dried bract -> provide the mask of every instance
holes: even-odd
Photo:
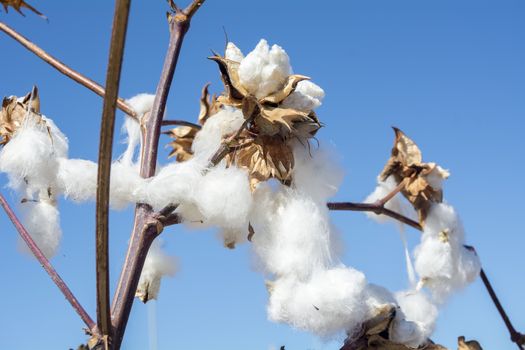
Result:
[[[422,160],[422,154],[415,142],[406,136],[401,130],[394,128],[395,134],[395,138],[394,145],[392,149],[391,156],[380,175],[380,180],[384,181],[392,175],[398,184],[405,180],[405,185],[401,192],[413,206],[418,213],[420,223],[423,224],[432,203],[441,203],[443,199],[443,193],[441,187],[441,181],[449,177],[449,173],[434,163],[424,163]]]
[[[11,7],[16,11],[23,16],[25,16],[25,15],[21,10],[21,8],[26,8],[33,12],[39,16],[45,19],[47,19],[47,17],[42,13],[29,4],[22,0],[0,0],[0,2],[3,6],[7,14],[9,7]]]

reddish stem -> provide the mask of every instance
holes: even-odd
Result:
[[[0,194],[0,204],[3,208],[18,232],[33,254],[58,288],[80,317],[92,333],[97,334],[98,331],[95,323],[81,305],[68,287],[39,248],[36,243],[28,232],[24,227],[1,193]]]

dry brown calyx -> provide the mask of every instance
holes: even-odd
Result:
[[[30,93],[21,98],[14,96],[4,97],[2,104],[2,108],[0,111],[0,145],[2,146],[8,143],[16,132],[21,126],[28,113],[35,115],[38,122],[43,123],[44,122],[40,115],[40,100],[37,87],[35,86]]]
[[[47,20],[47,17],[32,6],[26,2],[22,0],[0,0],[0,2],[3,6],[7,14],[9,7],[11,7],[16,11],[23,16],[25,16],[25,15],[21,10],[22,8],[26,8],[33,12],[39,16]]]
[[[289,75],[281,86],[276,90],[264,96],[257,98],[242,85],[239,78],[239,63],[216,54],[209,58],[218,64],[225,90],[220,96],[209,98],[206,85],[201,98],[201,110],[198,121],[202,125],[223,106],[231,106],[241,110],[245,119],[245,128],[235,136],[226,135],[223,142],[228,144],[228,152],[225,157],[228,166],[236,166],[248,169],[252,191],[259,182],[274,178],[287,185],[291,183],[294,161],[291,142],[296,139],[305,144],[315,136],[321,125],[314,111],[305,111],[289,107],[284,107],[283,101],[295,91],[298,83],[309,78],[301,75]],[[167,133],[175,139],[170,145],[173,149],[170,156],[176,156],[180,162],[191,158],[191,146],[197,130],[176,128]]]
[[[385,181],[388,177],[393,176],[398,184],[405,180],[405,185],[401,191],[404,196],[412,205],[417,212],[419,217],[420,224],[423,224],[427,216],[432,203],[440,203],[443,199],[443,193],[441,187],[441,181],[449,177],[450,173],[434,163],[426,163],[422,161],[422,154],[415,142],[405,135],[401,130],[394,128],[395,134],[395,139],[390,158],[387,162],[380,176],[381,180]]]
[[[340,350],[414,350],[414,348],[409,347],[406,345],[394,342],[389,340],[393,325],[396,313],[396,308],[393,306],[386,306],[379,309],[375,317],[371,318],[362,325],[360,332],[349,337],[348,337],[343,346]],[[422,345],[417,349],[434,350],[448,350],[444,347],[433,343],[429,340],[426,344]]]

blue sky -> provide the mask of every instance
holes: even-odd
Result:
[[[466,227],[468,243],[476,246],[485,269],[516,327],[525,333],[523,259],[525,234],[521,220],[524,212],[525,88],[525,2],[518,0],[485,1],[481,0],[384,0],[327,2],[269,0],[261,2],[209,0],[195,17],[183,47],[168,103],[168,115],[173,118],[194,120],[198,112],[198,97],[202,86],[210,80],[213,92],[221,89],[216,65],[206,59],[212,49],[220,52],[224,46],[223,25],[231,40],[247,53],[262,37],[285,48],[296,73],[307,75],[326,90],[326,99],[317,114],[326,126],[318,133],[321,142],[335,144],[347,175],[335,200],[361,201],[374,187],[375,178],[387,159],[393,136],[390,126],[400,127],[418,143],[426,160],[438,162],[453,173],[445,186],[445,198],[458,209]],[[157,308],[159,349],[264,349],[285,344],[287,349],[338,349],[338,345],[266,320],[267,295],[262,275],[258,272],[248,245],[230,251],[223,248],[214,231],[191,231],[175,226],[162,234],[168,252],[178,257],[180,270],[176,278],[164,280]],[[0,214],[0,269],[4,281],[0,301],[0,337],[3,347],[11,349],[65,349],[83,343],[82,324],[34,259],[18,252],[16,233],[4,215]],[[34,83],[40,87],[43,113],[54,119],[70,140],[70,157],[96,160],[102,99],[50,68],[3,33],[0,37],[0,96],[26,94]],[[35,0],[31,3],[49,17],[49,23],[29,13],[25,18],[13,13],[0,13],[0,18],[55,56],[98,82],[104,82],[113,7],[112,1],[68,2]],[[399,291],[407,286],[402,247],[395,226],[379,226],[360,213],[333,213],[333,218],[342,235],[345,248],[344,262],[365,272],[369,280]],[[155,92],[167,44],[166,1],[132,1],[120,95],[127,98],[142,92]],[[52,262],[90,313],[95,316],[94,204],[74,205],[62,200],[60,204],[64,237],[60,252]],[[433,339],[453,349],[458,335],[478,339],[486,349],[515,349],[482,284],[478,281],[452,299],[442,310]],[[132,209],[111,214],[111,279],[114,287],[123,259],[132,222]],[[148,306],[135,303],[124,343],[124,350],[148,349]],[[419,232],[407,230],[412,247],[417,243]],[[2,188],[11,203],[17,202],[17,196]],[[115,155],[123,150],[122,144],[115,140]],[[161,163],[169,151],[161,148]],[[124,117],[119,111],[119,125]]]

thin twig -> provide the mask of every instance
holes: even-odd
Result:
[[[422,231],[422,226],[418,222],[411,219],[403,215],[386,208],[382,205],[375,203],[364,203],[342,202],[331,202],[326,204],[330,210],[339,211],[356,211],[373,212],[378,215],[382,214],[388,216],[412,227],[418,230]]]
[[[111,161],[116,107],[126,35],[130,4],[130,0],[116,0],[112,31],[106,80],[107,89],[104,98],[100,137],[98,164],[96,207],[96,265],[97,287],[97,323],[103,336],[109,336],[111,332],[110,301],[109,296],[109,266],[108,241],[110,181]]]
[[[0,21],[0,30],[4,32],[22,45],[30,51],[63,74],[92,91],[103,98],[105,94],[104,87],[73,69],[68,66],[49,54],[32,42],[4,23]],[[125,101],[125,100],[119,97],[117,100],[117,107],[125,113],[133,118],[138,119],[136,113]]]
[[[114,331],[113,340],[113,346],[115,350],[119,350],[123,338],[140,276],[147,254],[152,242],[159,233],[157,227],[154,223],[158,221],[149,205],[137,204],[135,212],[134,225],[129,244],[126,257],[116,290],[112,306],[112,315]],[[140,173],[142,177],[147,178],[155,174],[160,133],[166,102],[184,37],[190,25],[191,18],[204,1],[200,0],[195,0],[184,11],[177,10],[176,14],[169,17],[170,33],[170,41],[152,109],[147,119],[142,122],[144,126]]]
[[[51,264],[39,248],[36,243],[20,221],[1,193],[0,194],[0,204],[3,208],[18,232],[33,254],[58,288],[77,313],[88,328],[93,334],[97,334],[98,332],[95,322],[91,318],[79,302]]]
[[[407,182],[410,178],[404,178],[393,190],[384,197],[376,202],[375,204],[379,206],[383,206],[397,194],[404,189],[405,186]]]
[[[361,203],[343,202],[327,203],[328,208],[331,210],[337,210],[360,211],[374,212],[376,214],[383,214],[410,226],[420,231],[423,231],[423,227],[417,222],[407,217],[386,208],[385,209],[383,199],[375,203]],[[512,341],[518,345],[519,349],[523,349],[522,345],[525,345],[525,335],[516,331],[492,286],[483,268],[480,269],[480,276],[482,281],[499,313],[509,332]],[[385,197],[391,199],[395,194],[401,190],[398,185],[395,190]],[[474,247],[468,246],[464,247],[475,251]]]
[[[198,124],[193,123],[188,121],[180,120],[163,120],[162,123],[163,126],[175,125],[182,126],[186,126],[199,130],[203,127],[202,126]]]

